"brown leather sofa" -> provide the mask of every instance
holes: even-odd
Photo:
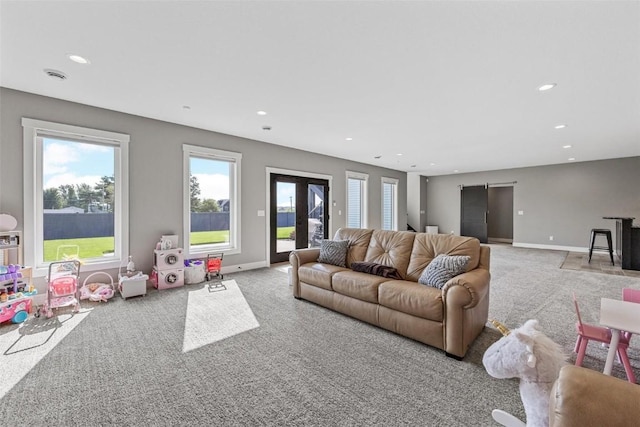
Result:
[[[640,386],[621,379],[609,376],[593,370],[572,365],[567,365],[562,368],[550,394],[550,427],[602,427],[631,426],[640,425]]]
[[[483,329],[488,319],[490,272],[489,274],[490,248],[480,244],[478,239],[453,235],[343,228],[336,232],[333,240],[349,240],[346,268],[318,262],[320,248],[293,250],[290,256],[292,285],[294,298],[304,299],[440,349],[444,349],[447,355],[459,359],[464,357],[470,345]],[[458,255],[469,255],[470,259],[465,272],[451,279],[440,289],[420,284],[418,280],[426,267],[437,254]],[[349,267],[357,260],[395,267],[404,280],[396,280],[361,272],[352,271]]]

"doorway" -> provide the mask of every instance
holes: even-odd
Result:
[[[481,243],[513,243],[513,185],[503,185],[513,183],[490,184],[461,187],[461,235],[479,238]]]
[[[329,213],[325,203],[329,198],[329,181],[324,179],[281,174],[270,173],[270,263],[288,262],[290,252],[295,249],[314,247],[319,247],[322,240],[328,236]]]
[[[514,190],[513,186],[488,187],[488,243],[507,243],[511,244],[513,241],[513,225],[514,221],[513,196]]]

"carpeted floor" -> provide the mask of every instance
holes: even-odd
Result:
[[[487,375],[480,360],[487,347],[500,338],[499,332],[487,326],[462,362],[447,358],[443,352],[293,297],[285,273],[279,269],[262,269],[227,275],[242,294],[255,319],[254,324],[237,294],[229,305],[246,317],[234,335],[209,334],[206,328],[221,329],[219,302],[211,302],[212,312],[208,314],[204,285],[192,285],[164,291],[150,290],[148,296],[122,300],[117,296],[106,304],[84,303],[81,314],[44,319],[31,318],[23,325],[0,325],[0,362],[4,368],[0,391],[0,425],[67,426],[119,425],[136,426],[226,425],[351,426],[355,425],[494,426],[490,412],[498,407],[524,419],[516,380],[496,380]],[[640,288],[640,279],[560,269],[566,252],[516,248],[506,245],[492,245],[491,316],[514,328],[530,318],[537,318],[548,335],[565,348],[571,361],[575,333],[571,291],[579,296],[585,321],[597,321],[600,297],[619,298],[623,287]],[[601,371],[607,350],[594,344],[588,350],[584,365]],[[640,350],[632,345],[629,353],[633,367],[640,369]],[[613,374],[624,379],[624,371],[616,362]]]

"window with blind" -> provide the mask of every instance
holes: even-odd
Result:
[[[346,175],[347,187],[347,201],[346,205],[347,209],[346,216],[346,226],[350,228],[367,228],[367,189],[368,175],[360,173],[352,172],[347,171]]]
[[[398,181],[397,179],[382,177],[382,229],[387,230],[398,230],[397,207],[397,191]]]

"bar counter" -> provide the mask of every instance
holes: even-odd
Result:
[[[620,260],[622,269],[635,270],[640,270],[640,227],[633,225],[634,217],[624,217],[606,216],[602,219],[607,219],[616,220],[616,246],[615,251]]]

